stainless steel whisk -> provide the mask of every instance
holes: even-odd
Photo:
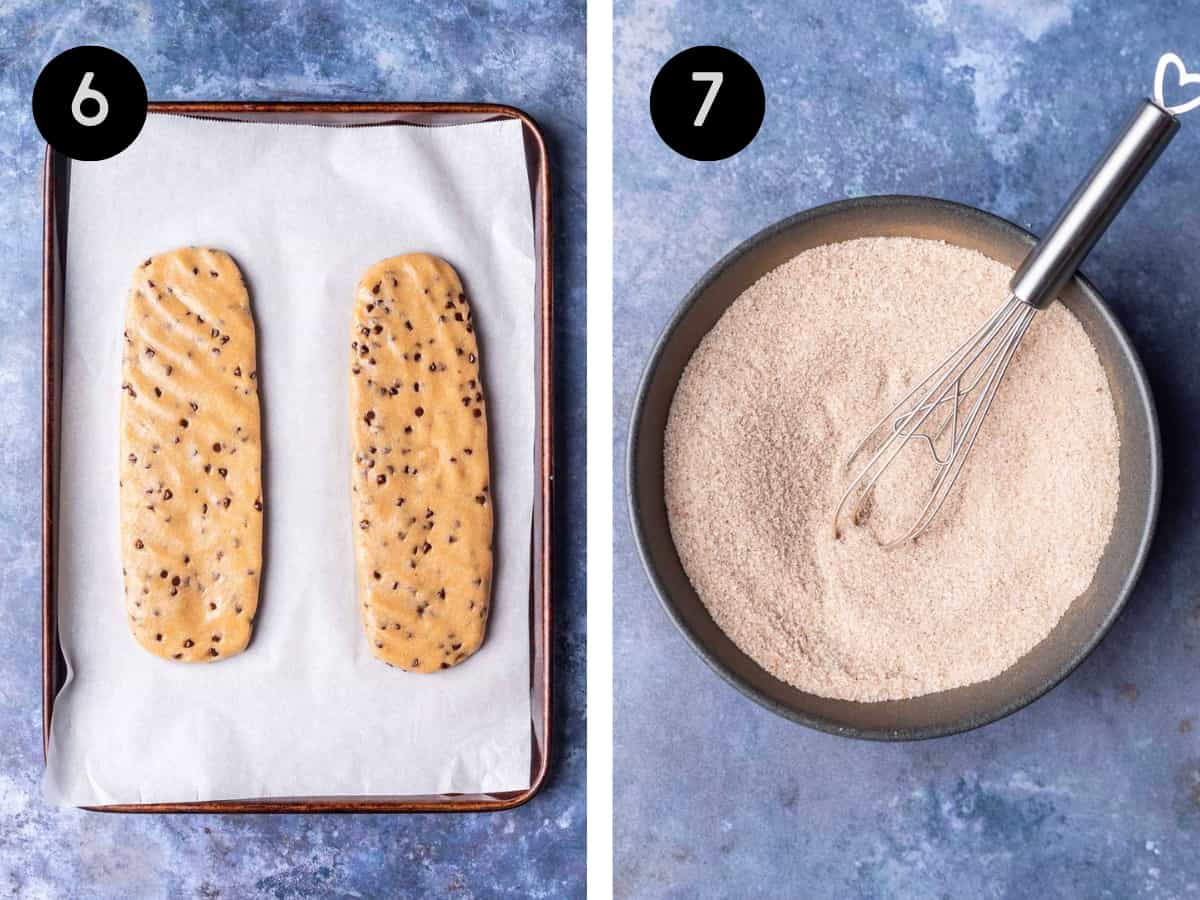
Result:
[[[851,521],[858,522],[881,477],[911,441],[923,441],[933,461],[933,477],[927,500],[910,527],[899,537],[882,543],[889,548],[911,541],[927,529],[947,499],[977,437],[1010,362],[1038,310],[1045,308],[1073,274],[1180,127],[1176,116],[1200,105],[1200,97],[1172,107],[1163,102],[1163,81],[1168,67],[1178,68],[1180,86],[1200,82],[1200,76],[1189,75],[1179,57],[1170,52],[1159,59],[1155,81],[1155,100],[1143,100],[1111,145],[1067,202],[1040,243],[1030,252],[1010,281],[1008,297],[984,324],[926,376],[870,430],[846,461],[847,470],[863,454],[872,454],[842,496],[832,519],[835,537],[844,512],[849,508]]]

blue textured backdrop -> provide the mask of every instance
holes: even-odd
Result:
[[[1200,112],[1191,119],[1084,267],[1115,308],[1147,365],[1160,411],[1166,449],[1166,489],[1158,536],[1142,581],[1123,616],[1099,649],[1064,684],[1026,710],[974,733],[926,743],[876,746],[818,734],[763,711],[720,680],[689,650],[660,610],[631,547],[621,482],[616,485],[616,833],[618,897],[1184,897],[1200,890],[1200,695],[1196,684],[1200,651],[1200,384],[1195,351],[1200,332],[1200,175],[1190,166],[1200,150]],[[617,7],[616,118],[616,448],[620,466],[632,393],[657,331],[693,282],[734,244],[784,216],[840,197],[893,192],[935,195],[983,207],[1040,231],[1139,99],[1149,92],[1158,53],[1172,48],[1200,69],[1200,19],[1194,2],[1100,2],[1096,0],[888,0],[728,3],[717,0],[619,0]],[[725,163],[694,163],[661,145],[648,120],[647,95],[655,72],[673,53],[702,42],[724,45],[745,54],[763,78],[768,102],[764,127],[751,147]]]
[[[108,896],[579,896],[584,882],[584,702],[583,497],[584,431],[584,2],[520,0],[499,5],[471,2],[234,2],[22,0],[0,4],[0,219],[0,514],[0,803],[0,895],[25,897]],[[103,815],[48,808],[38,794],[42,769],[39,678],[40,514],[40,168],[43,147],[30,116],[29,99],[37,72],[55,53],[85,42],[112,46],[136,63],[154,99],[485,100],[519,105],[536,118],[548,136],[555,174],[558,479],[556,612],[558,682],[554,765],[547,788],[527,806],[512,812],[470,816],[218,816],[144,817]]]

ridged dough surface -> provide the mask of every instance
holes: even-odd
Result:
[[[417,672],[433,672],[459,664],[477,651],[483,642],[488,617],[493,563],[492,543],[493,513],[490,485],[487,419],[480,374],[479,351],[469,305],[456,271],[443,260],[423,253],[391,257],[370,267],[355,293],[351,350],[351,399],[354,528],[360,609],[371,653],[390,665]]]
[[[263,505],[255,330],[247,291],[240,270],[226,252],[190,246],[151,257],[135,269],[125,320],[121,412],[120,519],[126,612],[132,634],[144,649],[167,660],[210,663],[238,654],[248,645],[257,608],[262,557]]]

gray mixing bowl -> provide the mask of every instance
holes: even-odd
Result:
[[[785,717],[831,733],[876,740],[909,740],[947,735],[990,723],[1030,703],[1065,678],[1100,641],[1119,613],[1135,583],[1151,543],[1161,490],[1161,451],[1155,411],[1144,371],[1130,341],[1093,286],[1077,275],[1060,294],[1060,300],[1076,315],[1099,354],[1114,397],[1120,435],[1120,494],[1113,532],[1090,588],[1074,602],[1048,636],[1007,671],[986,682],[907,700],[866,703],[823,698],[797,689],[773,677],[734,645],[715,623],[693,589],[680,562],[668,526],[663,487],[663,439],[668,412],[683,369],[699,343],[741,292],[769,271],[803,251],[821,245],[869,236],[905,236],[934,239],[974,249],[1015,269],[1036,239],[1014,224],[974,208],[923,197],[883,196],[842,201],[810,210],[773,225],[742,244],[710,270],[684,300],[656,344],[639,387],[633,411],[627,457],[627,494],[633,531],[644,566],[667,612],[691,645],[722,677],[754,700]]]

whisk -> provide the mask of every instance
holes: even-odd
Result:
[[[1027,256],[1009,283],[1009,295],[986,322],[902,398],[865,436],[846,461],[847,471],[859,457],[869,457],[842,496],[833,518],[834,536],[847,509],[853,522],[860,522],[866,504],[885,472],[910,442],[918,441],[932,459],[932,481],[920,512],[901,536],[879,543],[891,549],[915,538],[929,527],[948,497],[974,445],[1006,371],[1037,311],[1046,307],[1073,274],[1180,127],[1176,116],[1200,106],[1200,96],[1171,107],[1164,100],[1164,79],[1168,69],[1178,69],[1179,86],[1200,83],[1200,76],[1189,74],[1178,56],[1169,52],[1159,59],[1155,79],[1155,97],[1141,102],[1114,141],[1060,211],[1048,233]]]

